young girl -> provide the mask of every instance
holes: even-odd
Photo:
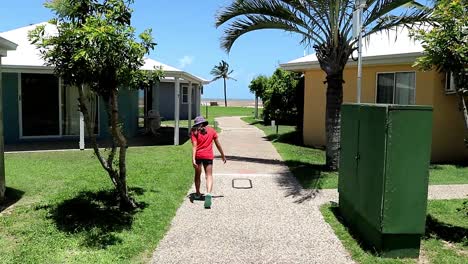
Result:
[[[218,136],[215,130],[208,126],[208,122],[201,115],[195,118],[194,124],[192,127],[191,135],[192,145],[193,143],[192,160],[193,166],[195,170],[195,176],[194,178],[196,190],[195,198],[198,199],[201,197],[200,186],[201,182],[200,177],[202,170],[202,164],[205,171],[207,192],[205,196],[204,208],[211,208],[212,200],[212,194],[213,180],[212,171],[214,155],[213,153],[212,142],[214,142],[221,155],[223,162],[226,163],[226,159],[221,146],[218,140]]]

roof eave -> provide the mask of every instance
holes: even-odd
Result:
[[[0,37],[0,50],[7,50],[5,51],[12,50],[16,50],[17,46],[18,46],[17,44],[2,37]]]
[[[422,55],[422,52],[410,52],[412,53],[395,54],[383,55],[369,56],[363,57],[363,66],[386,65],[390,65],[412,63],[419,57]],[[307,70],[316,69],[320,69],[319,61],[308,61],[306,62],[300,62],[288,63],[280,64],[280,67],[285,70],[297,72],[303,72]],[[349,58],[347,66],[357,66],[357,62]]]

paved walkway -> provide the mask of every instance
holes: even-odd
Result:
[[[317,191],[303,190],[290,173],[271,143],[265,140],[262,131],[241,121],[237,116],[216,119],[223,130],[219,137],[228,158],[228,164],[223,164],[218,158],[214,164],[215,179],[213,204],[212,209],[203,209],[203,201],[191,201],[187,199],[178,210],[169,231],[160,243],[153,256],[152,263],[309,263],[353,263],[349,255],[323,218],[318,207],[325,202],[337,201],[337,190],[327,190]],[[460,186],[430,187],[429,198],[458,198],[468,195],[468,185]],[[194,192],[193,186],[189,193]]]

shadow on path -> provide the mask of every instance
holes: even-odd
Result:
[[[114,190],[104,190],[97,192],[81,192],[75,197],[71,199],[65,200],[54,206],[39,206],[35,210],[48,210],[49,214],[48,218],[53,220],[56,226],[59,230],[68,234],[78,235],[82,237],[82,245],[88,247],[101,249],[123,242],[115,233],[131,229],[133,222],[134,215],[148,206],[144,203],[140,203],[137,209],[130,211],[121,211]],[[129,191],[135,196],[142,195],[145,191],[141,188],[130,188]]]
[[[299,204],[316,198],[316,196],[320,193],[320,189],[316,188],[308,189],[304,189],[297,179],[289,173],[282,173],[281,176],[276,179],[278,185],[286,191],[285,197],[291,197],[295,199],[293,202]]]
[[[274,159],[255,158],[251,157],[235,156],[229,156],[229,155],[225,158],[229,161],[234,161],[245,162],[262,164],[267,165],[283,165],[284,163],[283,161]],[[219,154],[216,158],[220,158]]]
[[[317,165],[296,161],[284,161],[273,159],[256,158],[239,156],[226,156],[227,161],[234,161],[254,163],[265,165],[283,165],[288,167],[292,173],[282,171],[276,172],[281,176],[276,179],[278,184],[286,191],[286,197],[290,197],[297,198],[294,203],[301,203],[315,198],[320,192],[323,177],[321,172],[327,171],[325,165]],[[306,189],[302,186],[307,186],[307,189]],[[220,156],[217,156],[218,159]]]

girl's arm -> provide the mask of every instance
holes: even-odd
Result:
[[[192,140],[192,163],[194,168],[197,168],[198,166],[196,162],[196,156],[197,142],[196,140]]]
[[[224,163],[226,163],[226,160],[225,155],[222,148],[220,143],[217,137],[216,139],[214,139],[215,144],[217,148],[221,155],[221,157]]]

